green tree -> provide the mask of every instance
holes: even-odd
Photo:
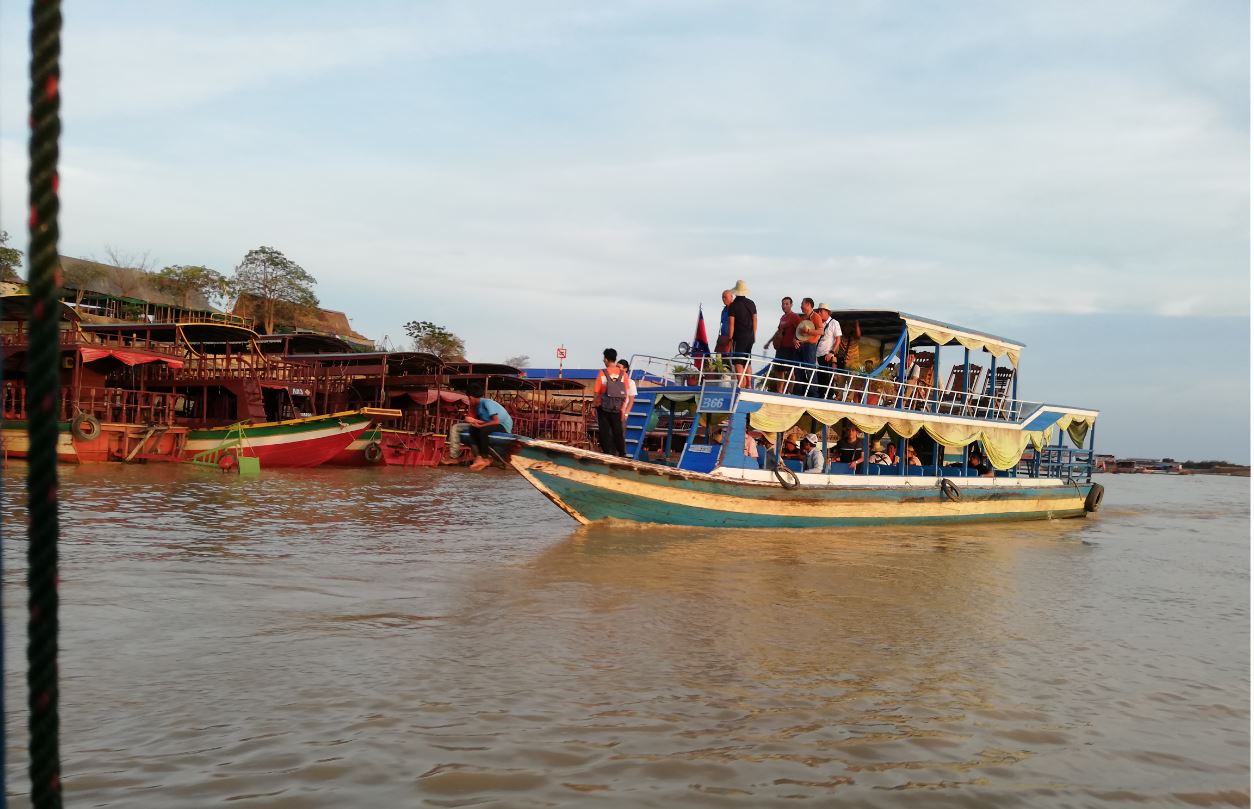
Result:
[[[462,359],[465,355],[465,342],[451,331],[427,321],[410,321],[404,325],[405,332],[412,338],[415,350],[433,354],[444,360]]]
[[[230,284],[225,276],[211,269],[198,265],[174,265],[163,268],[155,277],[158,287],[163,291],[175,297],[183,308],[190,308],[193,295],[198,293],[211,303],[223,300],[228,296]]]
[[[9,235],[7,231],[0,230],[0,282],[21,283],[22,279],[17,271],[22,262],[23,252],[15,248],[7,246]]]
[[[235,270],[230,283],[231,289],[237,294],[249,294],[261,299],[263,325],[265,333],[273,333],[276,313],[288,305],[315,307],[320,303],[312,288],[316,281],[306,270],[274,248],[265,245],[249,251]]]

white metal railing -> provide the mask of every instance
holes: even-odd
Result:
[[[814,399],[832,400],[897,410],[956,416],[1007,423],[1018,423],[1039,407],[1040,403],[1010,398],[1009,386],[995,393],[989,393],[984,385],[973,391],[947,390],[929,384],[868,376],[854,371],[806,364],[759,355],[751,355],[743,387]],[[711,355],[701,359],[659,357],[634,355],[631,362],[632,371],[642,371],[648,377],[660,377],[675,385],[698,388],[720,386],[729,387],[737,384],[736,369],[728,356]]]

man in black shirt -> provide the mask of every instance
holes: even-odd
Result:
[[[751,387],[751,380],[747,370],[750,364],[750,356],[756,340],[757,318],[757,311],[755,303],[747,297],[749,290],[744,280],[738,280],[732,291],[736,296],[728,308],[729,320],[728,329],[732,339],[733,360],[739,380],[740,387]]]
[[[851,464],[862,451],[862,445],[861,434],[854,428],[848,428],[843,433],[841,438],[836,447],[838,462],[845,464]]]
[[[994,473],[993,469],[983,457],[979,450],[973,447],[969,450],[967,463],[968,473],[984,477],[992,477]]]

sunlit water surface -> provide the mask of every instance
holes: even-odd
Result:
[[[578,526],[518,478],[503,472],[380,469],[268,472],[253,480],[167,465],[62,468],[62,757],[67,806],[124,807],[678,806],[1073,807],[1224,806],[1249,803],[1249,480],[1205,477],[1106,476],[1105,509],[1095,519],[982,527],[745,531]],[[5,470],[4,518],[8,788],[11,806],[27,806],[25,766],[23,464]]]

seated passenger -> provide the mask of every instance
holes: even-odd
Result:
[[[841,439],[838,441],[836,449],[839,462],[847,464],[852,463],[855,457],[859,455],[861,451],[861,434],[857,429],[850,427],[843,431]]]
[[[906,457],[908,466],[922,466],[922,463],[913,445],[907,443],[906,448]]]
[[[879,465],[889,465],[893,462],[889,455],[885,450],[885,442],[881,439],[877,439],[871,443],[871,454],[867,463]]]
[[[980,477],[992,477],[994,473],[993,467],[987,463],[979,450],[973,448],[969,450],[967,465],[969,473],[973,472]]]
[[[815,433],[809,433],[801,440],[801,449],[804,455],[803,466],[803,471],[819,473],[823,471],[824,460],[822,451],[819,447],[819,438]]]
[[[888,464],[894,467],[898,467],[900,459],[899,458],[897,448],[897,442],[892,441],[887,443],[886,449],[886,453],[889,459]]]

